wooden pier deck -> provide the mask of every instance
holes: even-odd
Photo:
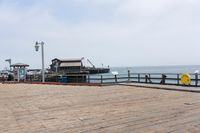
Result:
[[[200,133],[200,93],[182,92],[163,90],[156,90],[152,89],[123,86],[86,87],[76,86],[65,86],[43,85],[28,85],[18,84],[12,85],[0,84],[0,132],[3,133],[191,133],[193,132]]]

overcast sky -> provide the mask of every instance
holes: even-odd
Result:
[[[146,66],[169,65],[191,65],[200,64],[200,0],[0,0],[0,44],[1,48],[0,61],[0,66],[2,70],[7,64],[4,60],[10,57],[14,63],[20,62],[29,64],[33,68],[41,67],[41,56],[40,52],[35,52],[34,47],[35,41],[45,41],[45,64],[47,68],[53,58],[79,58],[83,57],[88,58],[96,65],[100,67],[101,63],[112,66]]]

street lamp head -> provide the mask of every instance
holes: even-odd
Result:
[[[38,51],[39,51],[39,43],[37,41],[35,45],[35,50]]]
[[[44,42],[42,40],[41,45],[44,45]]]

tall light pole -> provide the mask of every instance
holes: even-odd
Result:
[[[43,42],[38,43],[40,42],[36,42],[35,45],[35,50],[38,51],[39,51],[39,45],[41,45],[41,49],[42,61],[42,82],[45,82],[45,74],[44,61],[44,42],[42,41]]]

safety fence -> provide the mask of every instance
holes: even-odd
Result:
[[[155,84],[170,85],[189,86],[200,87],[200,83],[199,74],[184,74],[166,73],[132,73],[128,72],[128,74],[110,75],[88,75],[87,78],[87,82],[90,83],[108,84],[111,83],[118,83],[129,82],[138,83]],[[185,78],[187,79],[182,79],[186,77],[183,76],[189,76]],[[183,83],[184,82],[186,83]]]
[[[121,74],[115,75],[109,74],[97,75],[79,74],[73,75],[75,74],[68,75],[62,76],[64,75],[46,75],[45,81],[48,82],[55,82],[67,84],[73,83],[77,83],[98,84],[108,84],[125,83],[129,82],[130,83],[138,83],[153,84],[172,85],[185,86],[189,86],[200,87],[200,74],[194,74],[168,73],[132,73],[129,71],[128,70],[127,74]],[[41,75],[35,78],[27,78],[26,81],[31,82],[41,82]],[[185,78],[183,81],[183,76]],[[182,81],[186,82],[188,83],[183,83],[184,82]]]

